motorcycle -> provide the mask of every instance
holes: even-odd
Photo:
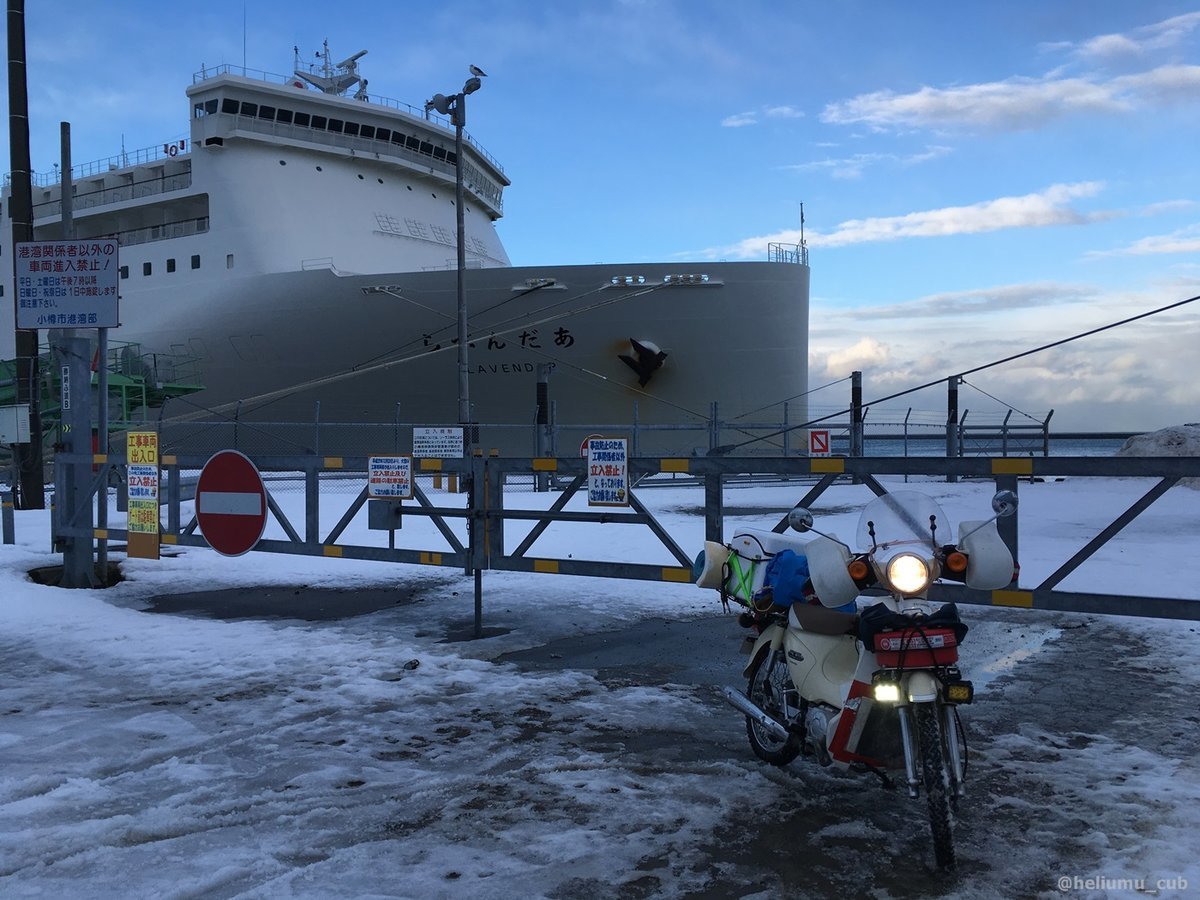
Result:
[[[747,690],[723,689],[729,702],[745,715],[749,743],[758,759],[784,767],[803,753],[822,765],[877,774],[886,788],[894,786],[888,771],[902,772],[910,798],[926,795],[936,863],[941,870],[955,867],[951,817],[964,793],[967,747],[958,708],[974,700],[974,688],[958,668],[958,648],[967,631],[953,603],[936,608],[927,601],[930,586],[940,578],[987,590],[1003,588],[1015,579],[1013,556],[997,531],[996,520],[1016,512],[1015,494],[1001,490],[992,499],[992,519],[962,522],[955,542],[948,519],[933,498],[910,490],[877,496],[860,514],[856,549],[814,528],[811,512],[797,507],[788,515],[788,524],[798,534],[816,533],[816,539],[746,529],[735,534],[729,546],[708,542],[698,565],[700,587],[718,587],[727,606],[730,599],[746,607],[738,622],[758,635],[745,638]],[[795,582],[807,568],[807,577],[797,591]]]

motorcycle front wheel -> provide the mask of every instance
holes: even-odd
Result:
[[[939,723],[938,711],[934,703],[919,703],[914,705],[924,787],[928,803],[931,829],[937,866],[943,869],[953,869],[956,863],[947,794],[948,779],[946,774]]]
[[[768,652],[761,654],[751,668],[747,695],[752,702],[786,728],[788,724],[784,717],[783,696],[785,691],[793,689],[785,661],[779,654]],[[785,766],[798,756],[802,747],[800,737],[792,733],[783,741],[769,732],[759,723],[747,715],[746,724],[748,737],[753,751],[757,757],[772,765]]]

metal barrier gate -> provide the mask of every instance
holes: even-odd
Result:
[[[488,569],[690,583],[692,560],[637,496],[647,479],[665,472],[703,484],[705,538],[724,541],[724,481],[740,475],[775,476],[804,480],[807,490],[794,505],[809,506],[836,480],[854,479],[878,494],[886,492],[876,475],[913,475],[994,480],[996,488],[1018,492],[1021,479],[1056,476],[1153,477],[1156,484],[1039,584],[1031,588],[1014,584],[1000,591],[977,591],[958,585],[938,585],[933,596],[939,600],[1048,610],[1192,620],[1200,620],[1200,601],[1177,598],[1059,591],[1055,587],[1182,478],[1200,478],[1200,458],[738,458],[633,458],[629,459],[630,511],[568,511],[564,507],[586,480],[585,458],[522,458],[414,459],[414,476],[452,475],[470,487],[465,506],[436,506],[417,482],[414,505],[404,505],[404,515],[428,516],[450,549],[446,550],[368,546],[340,542],[344,532],[368,500],[366,486],[350,502],[335,527],[322,537],[319,527],[322,473],[362,473],[366,477],[368,457],[305,456],[256,457],[259,471],[298,473],[306,485],[303,537],[268,492],[268,505],[288,540],[261,540],[256,551],[455,567],[475,576],[476,635],[482,633],[482,571]],[[660,542],[677,565],[650,565],[570,558],[531,557],[527,551],[552,522],[584,522],[645,526]],[[167,521],[161,532],[162,544],[205,547],[192,515],[184,522],[181,471],[202,469],[208,456],[163,455],[161,465],[166,474]],[[505,499],[509,475],[552,477],[560,494],[547,510],[506,509]],[[108,541],[128,538],[124,529],[89,529],[77,525],[78,511],[59,509],[56,522],[58,538]],[[87,461],[97,471],[89,493],[92,498],[108,480],[108,469],[125,464],[124,457],[113,454],[78,457],[62,454],[63,463]],[[534,521],[533,530],[511,552],[506,548],[504,522]],[[1001,534],[1018,560],[1020,508],[1015,516],[998,521]],[[466,539],[461,541],[447,522],[460,519],[466,522]],[[778,533],[786,529],[786,517],[773,527]]]

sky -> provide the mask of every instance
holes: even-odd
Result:
[[[59,121],[71,120],[76,163],[185,137],[188,111],[184,90],[201,65],[236,64],[285,75],[297,45],[308,59],[326,38],[336,59],[367,48],[360,65],[373,93],[419,105],[434,94],[458,91],[471,63],[489,74],[469,104],[467,129],[503,164],[511,180],[499,229],[514,265],[614,262],[765,259],[767,243],[799,241],[801,203],[811,264],[810,387],[862,370],[868,402],[1200,294],[1200,176],[1195,161],[1200,123],[1200,3],[1103,0],[887,3],[721,2],[717,0],[586,0],[576,3],[525,2],[365,3],[350,11],[309,0],[223,0],[169,7],[141,0],[40,0],[27,6],[33,169],[48,172],[58,158]],[[968,376],[959,408],[996,408],[996,400],[1064,431],[1146,430],[1200,420],[1200,380],[1193,376],[1200,326],[1200,302]],[[941,385],[881,406],[875,411],[946,410]],[[812,395],[814,410],[845,405],[844,387]]]
[[[957,879],[933,875],[924,802],[801,759],[778,771],[751,755],[741,716],[723,703],[718,686],[741,685],[740,630],[712,592],[689,585],[509,572],[483,574],[485,639],[445,639],[471,620],[471,579],[451,569],[253,552],[231,560],[199,547],[166,548],[162,560],[121,560],[125,581],[106,590],[67,590],[32,583],[25,573],[58,560],[47,546],[48,511],[16,511],[16,544],[0,546],[0,894],[7,898],[387,897],[391,898],[736,897],[758,900],[794,895],[961,898],[1114,898],[1135,895],[1131,881],[1159,897],[1192,897],[1200,878],[1194,840],[1200,817],[1193,688],[1200,670],[1195,624],[970,606],[960,610],[970,628],[959,661],[978,694],[961,712],[970,746],[967,794],[956,817]],[[1062,588],[1199,599],[1195,489],[1177,485],[1063,583]],[[1037,584],[1149,487],[1146,479],[1070,479],[1019,486],[1022,586]],[[551,557],[673,562],[640,525],[556,523],[541,535],[530,552]],[[597,645],[618,644],[637,623],[654,626],[633,635],[679,634],[673,658],[607,672],[568,650],[582,633],[599,633]],[[768,528],[807,485],[726,485],[726,540],[745,527]],[[639,488],[640,498],[681,546],[698,547],[704,535],[702,488]],[[985,515],[993,485],[882,478],[892,488],[929,493],[944,509],[943,525]],[[289,615],[291,598],[305,589],[334,591],[327,604],[350,603],[345,592],[383,588],[384,601],[360,614],[315,621]],[[849,537],[870,494],[865,486],[836,485],[816,505],[817,526]],[[191,586],[259,594],[229,619],[203,615],[205,601],[175,596]],[[332,529],[364,483],[325,481],[320,505],[322,535]],[[448,550],[428,520],[407,516],[397,546]],[[293,523],[303,519],[303,488],[272,480],[271,494]],[[368,531],[362,510],[340,539],[346,544],[386,547],[386,534]],[[506,509],[545,508],[559,495],[508,489]],[[550,643],[538,667],[499,657]],[[186,613],[148,612],[163,595]],[[437,506],[461,505],[464,496],[435,492]],[[513,545],[532,523],[512,521],[508,537]],[[691,627],[712,621],[709,641]],[[272,519],[265,537],[284,537]]]

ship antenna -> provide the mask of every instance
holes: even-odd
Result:
[[[806,243],[804,233],[804,227],[805,223],[804,214],[804,205],[802,201],[800,204],[800,244],[802,248],[806,247]]]

